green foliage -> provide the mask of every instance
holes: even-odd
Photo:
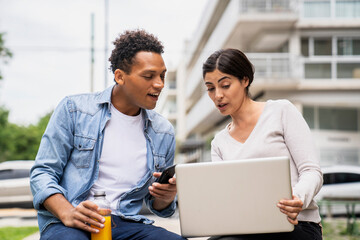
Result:
[[[12,55],[11,51],[7,48],[5,46],[4,33],[0,33],[0,58],[4,61],[2,62],[7,63],[7,59],[11,58],[12,56]],[[0,80],[2,79],[2,75],[0,71]]]
[[[52,113],[49,113],[40,119],[36,125],[23,126],[8,122],[9,111],[3,107],[0,107],[0,162],[8,160],[31,160],[35,159],[40,142],[42,136],[46,128],[48,122]]]
[[[0,228],[0,239],[3,240],[21,240],[26,237],[38,231],[38,227],[2,227],[4,228]]]

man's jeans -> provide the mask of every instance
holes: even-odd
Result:
[[[134,239],[155,240],[161,239],[172,240],[184,240],[184,238],[174,233],[168,231],[163,228],[132,221],[124,220],[117,216],[112,215],[112,240]],[[41,236],[40,240],[90,240],[90,233],[83,231],[79,229],[67,227],[60,223],[56,223],[48,226]]]

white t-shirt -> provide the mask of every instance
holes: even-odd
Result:
[[[146,153],[147,155],[146,141],[143,130],[144,126],[142,115],[141,113],[136,116],[129,116],[120,112],[111,104],[111,118],[107,123],[105,129],[102,152],[99,162],[99,175],[97,180],[91,188],[88,200],[93,200],[93,195],[95,191],[105,191],[107,200],[110,201],[112,213],[116,215],[117,204],[121,195],[136,186],[145,175],[147,171],[147,164]]]
[[[212,142],[211,155],[212,161],[218,161],[238,159],[244,159],[266,157],[286,156],[290,157],[291,181],[294,195],[300,198],[303,202],[303,211],[298,215],[298,220],[305,221],[320,222],[318,207],[313,198],[320,191],[322,184],[322,173],[319,166],[319,162],[316,154],[310,130],[300,112],[288,100],[267,101],[264,109],[250,135],[244,143],[240,143],[231,136],[228,130],[228,126],[217,134]]]

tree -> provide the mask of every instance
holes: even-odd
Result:
[[[7,48],[5,46],[5,42],[4,37],[5,33],[0,33],[0,57],[4,63],[7,63],[7,60],[12,57],[12,55],[11,51]],[[1,70],[0,72],[0,80],[2,80],[3,76],[2,78]]]
[[[41,139],[46,127],[52,113],[48,113],[40,119],[36,125],[23,126],[8,122],[9,111],[3,107],[0,107],[0,162],[8,160],[31,160],[35,159]]]

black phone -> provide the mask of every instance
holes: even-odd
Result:
[[[156,181],[157,182],[163,184],[167,184],[169,180],[169,179],[173,177],[175,173],[175,168],[176,164],[174,165],[173,165],[167,168],[163,171],[161,175]]]

